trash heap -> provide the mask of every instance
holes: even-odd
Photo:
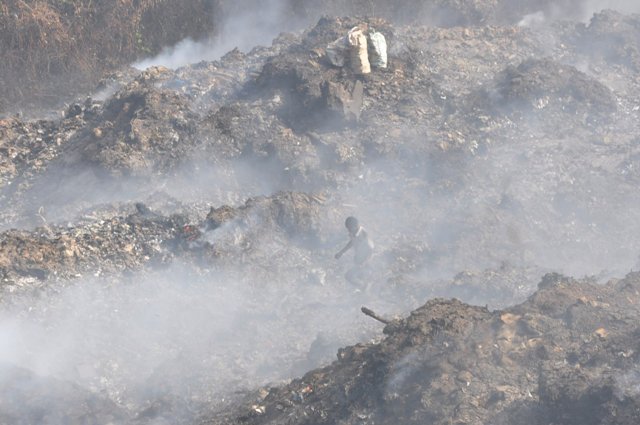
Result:
[[[71,401],[97,408],[108,398],[131,423],[468,423],[523,424],[535,417],[542,423],[637,424],[637,275],[611,281],[637,265],[638,241],[640,98],[637,63],[639,18],[608,11],[597,14],[590,24],[562,21],[541,29],[518,25],[405,26],[374,18],[324,18],[303,32],[280,34],[271,45],[244,52],[235,49],[219,59],[177,69],[126,70],[109,77],[94,96],[66,106],[56,118],[32,122],[16,116],[0,122],[0,299],[23,319],[48,331],[61,309],[76,317],[75,305],[55,296],[69,289],[106,288],[116,301],[102,306],[107,323],[135,324],[120,317],[119,304],[157,293],[155,282],[208,321],[199,327],[179,320],[168,323],[203,345],[193,352],[158,330],[159,338],[133,353],[104,340],[80,353],[87,362],[67,379],[81,387]],[[347,239],[342,223],[348,215],[358,216],[376,243],[369,292],[344,280],[352,262],[333,258]],[[14,383],[28,382],[36,395],[48,386],[17,366],[8,368]],[[143,362],[149,373],[134,385],[127,381],[142,351],[162,362]],[[44,410],[59,419],[56,397],[37,398],[28,392],[15,393],[27,400],[43,400]],[[379,323],[359,313],[364,304],[387,323],[384,338]],[[578,281],[556,275],[541,277],[551,270],[595,277]],[[625,40],[610,50],[593,42]],[[209,297],[189,297],[194,289],[207,288]],[[8,407],[8,424],[18,415]],[[143,325],[158,323],[154,314]],[[37,343],[28,353],[41,353]]]
[[[239,261],[239,255],[248,255],[260,233],[276,232],[296,239],[298,244],[315,245],[322,243],[326,214],[321,208],[324,203],[323,195],[292,192],[281,192],[269,197],[249,198],[239,209],[228,206],[212,207],[204,220],[191,219],[187,214],[164,215],[154,211],[141,202],[123,208],[124,215],[103,215],[99,213],[85,216],[82,224],[72,227],[46,225],[31,231],[11,230],[0,233],[0,279],[5,287],[19,287],[49,280],[79,278],[86,274],[97,276],[165,266],[178,257],[205,264]]]
[[[585,280],[578,281],[556,274],[547,274],[539,284],[539,290],[523,303],[507,309],[492,311],[453,300],[433,299],[401,320],[390,320],[384,328],[385,337],[381,342],[359,344],[339,350],[335,361],[329,366],[311,371],[286,385],[264,388],[251,395],[242,407],[203,423],[212,425],[243,424],[425,424],[530,424],[533,419],[539,423],[588,424],[631,424],[638,419],[638,345],[634,337],[639,310],[640,274],[634,273],[601,286]]]

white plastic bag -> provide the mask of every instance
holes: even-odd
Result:
[[[370,59],[370,64],[375,68],[387,68],[387,45],[386,40],[383,34],[372,29],[369,33],[369,39],[370,43],[369,47]]]
[[[351,67],[354,73],[359,75],[362,74],[370,74],[371,69],[368,57],[368,51],[367,38],[359,27],[355,27],[348,32],[348,40],[350,47],[350,57]]]

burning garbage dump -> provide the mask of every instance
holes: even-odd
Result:
[[[588,23],[569,20],[545,22],[553,10],[542,1],[536,22],[476,2],[446,14],[459,25],[431,26],[376,18],[324,17],[304,30],[277,35],[270,46],[230,51],[220,58],[173,69],[161,66],[115,72],[101,85],[102,93],[68,105],[58,119],[29,120],[16,116],[0,119],[0,363],[0,423],[256,424],[541,423],[632,425],[638,423],[638,273],[638,239],[640,107],[640,16],[608,10],[596,13]]]

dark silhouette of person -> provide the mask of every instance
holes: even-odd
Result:
[[[349,242],[335,256],[336,259],[340,259],[344,253],[353,248],[354,252],[354,266],[346,275],[346,279],[353,283],[360,281],[365,275],[364,264],[372,257],[374,245],[366,231],[359,223],[355,217],[351,216],[344,221],[349,234]]]
[[[347,251],[352,248],[354,249],[354,261],[356,265],[363,265],[372,255],[374,246],[365,229],[361,226],[356,218],[350,215],[345,221],[345,226],[348,231],[350,239],[346,246],[335,255],[335,259],[339,259]]]

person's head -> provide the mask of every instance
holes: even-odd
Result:
[[[345,226],[349,232],[350,234],[355,235],[357,232],[360,226],[358,221],[355,217],[351,216],[349,216],[345,221]]]

